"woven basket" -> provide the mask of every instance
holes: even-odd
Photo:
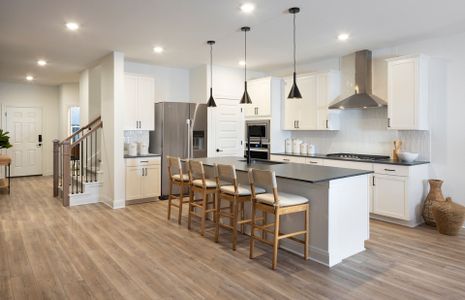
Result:
[[[456,236],[459,232],[463,225],[465,220],[465,207],[456,203],[452,202],[451,198],[447,198],[445,202],[436,202],[432,207],[432,213],[439,233],[447,235]]]

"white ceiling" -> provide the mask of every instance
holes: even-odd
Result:
[[[24,80],[26,73],[33,73],[38,83],[49,84],[77,81],[79,71],[112,50],[124,52],[127,58],[168,66],[190,67],[208,62],[208,47],[204,41],[211,39],[218,41],[214,51],[215,64],[235,67],[243,55],[243,35],[240,31],[241,26],[248,25],[252,27],[248,40],[248,65],[253,69],[267,71],[283,67],[292,62],[291,34],[292,18],[286,11],[291,6],[301,6],[301,12],[297,17],[298,35],[298,62],[305,62],[327,57],[342,55],[363,48],[371,49],[393,45],[402,42],[458,32],[465,30],[465,2],[461,0],[386,0],[382,1],[364,0],[293,0],[246,0],[256,4],[255,13],[246,16],[238,10],[242,0],[77,0],[73,1],[53,0],[0,0],[0,80]],[[82,25],[78,33],[65,30],[64,23],[70,20],[78,22]],[[349,32],[352,38],[343,44],[335,38],[339,32]],[[39,68],[36,64],[37,58],[45,58],[50,62],[46,68]],[[155,44],[165,47],[165,52],[161,55],[154,54],[152,49]]]

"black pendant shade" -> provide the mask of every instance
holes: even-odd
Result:
[[[240,104],[252,104],[252,102],[247,90],[247,65],[246,61],[247,57],[247,32],[250,31],[250,27],[245,27],[247,26],[240,28],[242,29],[240,30],[244,32],[245,43],[244,44],[245,48],[244,49],[244,62],[245,60],[244,69],[244,92],[240,102]]]
[[[302,98],[302,96],[297,85],[296,80],[296,74],[294,71],[293,76],[293,84],[291,88],[290,92],[288,96],[288,98]]]
[[[207,41],[207,44],[210,45],[210,96],[207,103],[207,107],[215,107],[217,106],[213,97],[212,92],[212,80],[213,76],[212,67],[212,50],[213,46],[215,43],[215,41]]]
[[[293,83],[292,87],[288,96],[289,99],[296,98],[302,98],[302,96],[298,88],[296,80],[296,24],[295,22],[296,18],[296,14],[300,12],[300,8],[296,7],[295,7],[288,9],[289,13],[293,14],[293,64],[294,68],[293,77]]]
[[[247,83],[245,80],[244,87],[244,93],[241,99],[240,104],[252,104],[252,102],[248,93],[247,88]]]

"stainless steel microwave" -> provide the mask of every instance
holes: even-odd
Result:
[[[255,142],[264,143],[269,143],[270,141],[270,121],[268,120],[257,120],[253,121],[246,121],[246,130],[245,134],[246,140],[249,133],[251,141]]]

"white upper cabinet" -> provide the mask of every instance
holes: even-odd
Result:
[[[339,130],[339,120],[337,111],[332,111],[328,109],[329,103],[333,101],[339,94],[339,72],[333,71],[328,72],[300,75],[297,79],[297,84],[302,95],[302,99],[288,99],[287,97],[292,86],[293,82],[291,77],[285,79],[284,96],[284,115],[283,130]]]
[[[265,77],[267,78],[262,78],[248,81],[248,92],[253,104],[248,105],[244,105],[245,113],[245,118],[266,117],[271,117],[271,108],[272,86],[273,81],[271,77]]]
[[[154,78],[150,77],[127,73],[125,76],[125,93],[124,130],[154,130],[154,104],[155,100],[154,89]]]
[[[400,130],[429,130],[428,111],[428,57],[421,55],[415,56],[401,57],[387,60],[388,64],[388,128]]]

